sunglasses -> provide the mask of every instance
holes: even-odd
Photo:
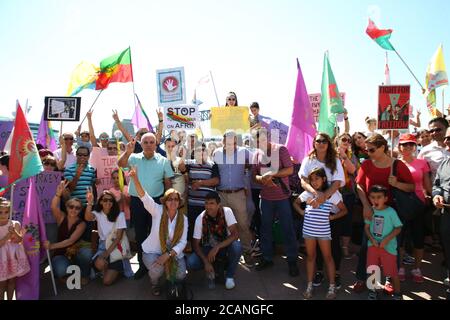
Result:
[[[314,141],[316,142],[314,143],[323,144],[328,144],[328,141],[325,139],[318,139]]]
[[[234,98],[227,98],[227,101],[236,101],[236,99]]]
[[[72,205],[68,205],[69,210],[70,209],[80,210],[83,209],[79,206]]]
[[[86,154],[75,154],[79,157],[87,157],[90,155]]]
[[[44,160],[43,165],[47,165],[56,166],[56,162],[49,161],[45,161]]]
[[[72,141],[75,139],[72,137],[67,137],[63,139],[66,141]]]
[[[105,141],[109,139],[108,137],[100,137],[100,141],[101,140]]]
[[[370,153],[374,153],[378,148],[367,148],[367,152]]]
[[[446,140],[450,140],[450,136],[447,136],[443,139]]]
[[[117,147],[108,147],[107,150],[118,150]]]
[[[341,142],[348,143],[346,142],[350,143],[353,141],[349,138],[344,137],[344,138],[341,139]]]
[[[429,133],[438,133],[442,131],[442,128],[433,128],[435,129],[431,129],[430,128]]]
[[[113,199],[109,198],[104,198],[103,197],[102,202],[108,202],[113,203]]]
[[[168,197],[167,202],[177,201],[178,203],[180,201],[179,198],[169,198]]]
[[[411,142],[408,142],[406,143],[399,144],[403,147],[415,147],[416,145],[415,143]]]

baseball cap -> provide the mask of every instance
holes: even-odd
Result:
[[[417,140],[415,136],[413,134],[409,133],[404,133],[406,134],[402,134],[399,139],[399,144],[408,143],[413,143],[417,144]]]

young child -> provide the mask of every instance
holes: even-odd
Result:
[[[385,276],[390,276],[394,287],[394,294],[393,296],[395,300],[402,300],[402,296],[400,290],[400,281],[398,276],[397,261],[397,242],[396,237],[401,232],[402,224],[395,210],[387,205],[388,197],[388,189],[379,185],[373,185],[369,191],[369,199],[373,207],[374,212],[371,220],[365,220],[365,232],[368,238],[367,266],[383,266],[383,271]],[[375,290],[369,290],[368,300],[377,300],[377,294]]]
[[[313,208],[310,204],[315,198],[314,194],[304,191],[299,198],[294,204],[294,208],[301,213],[304,212],[303,233],[307,255],[307,279],[308,283],[306,291],[303,294],[306,299],[312,298],[313,290],[313,279],[316,260],[316,249],[318,244],[325,262],[330,285],[325,299],[336,299],[335,266],[331,251],[331,236],[330,221],[341,217],[347,213],[347,209],[343,203],[341,194],[337,191],[333,195],[317,208]],[[314,168],[307,177],[311,185],[316,191],[321,192],[325,191],[328,187],[326,173],[323,168]],[[299,202],[303,203],[300,206]]]
[[[76,138],[76,142],[78,147],[83,146],[88,148],[91,153],[92,151],[92,145],[90,141],[90,135],[89,131],[82,131],[80,134],[81,127],[78,127],[77,131],[75,132]]]
[[[4,300],[4,293],[7,292],[7,299],[12,301],[16,283],[16,278],[24,275],[30,271],[30,265],[22,243],[21,227],[19,221],[9,221],[9,216],[11,205],[10,201],[0,197],[0,300]]]

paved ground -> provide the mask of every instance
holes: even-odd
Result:
[[[302,293],[306,285],[305,257],[299,254],[300,277],[290,278],[287,271],[287,264],[283,255],[277,255],[274,260],[275,264],[272,268],[259,272],[240,265],[235,278],[236,286],[234,290],[227,290],[221,285],[217,285],[215,289],[208,289],[203,272],[195,272],[188,275],[187,281],[194,294],[194,300],[303,300]],[[41,281],[41,299],[52,300],[56,299],[67,300],[77,299],[90,300],[100,299],[141,300],[153,300],[164,299],[160,297],[155,297],[151,295],[149,279],[147,276],[139,280],[121,278],[113,285],[109,287],[104,287],[99,279],[92,281],[80,290],[69,290],[57,282],[58,296],[54,297],[50,276],[50,272],[46,272]],[[408,300],[444,300],[446,296],[442,281],[444,277],[444,271],[441,265],[442,259],[442,253],[426,252],[423,265],[423,273],[426,281],[422,284],[415,284],[409,279],[402,284],[403,299]],[[355,268],[357,263],[357,256],[349,260],[343,260],[341,269],[342,279],[342,287],[338,294],[337,300],[366,300],[367,292],[359,294],[352,293],[351,287],[354,281]],[[322,286],[315,290],[314,299],[323,300],[326,293],[327,285],[325,281]],[[138,267],[136,256],[132,260],[132,266],[135,271]],[[391,299],[385,296],[381,299]]]

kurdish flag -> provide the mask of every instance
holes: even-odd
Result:
[[[77,65],[71,75],[71,78],[67,92],[67,96],[74,96],[84,89],[95,89],[99,70],[100,69],[93,64],[85,61],[83,61]]]
[[[382,30],[383,29],[378,29],[374,23],[370,18],[369,20],[369,24],[366,30],[366,32],[372,40],[373,40],[381,47],[386,50],[396,51],[392,45],[389,40],[391,36],[392,32],[392,29],[388,29]]]
[[[4,149],[10,154],[10,160],[8,185],[4,188],[0,189],[0,192],[2,192],[13,184],[20,180],[28,178],[36,175],[43,171],[44,171],[41,160],[28,124],[22,109],[18,101],[17,102],[17,106],[16,117],[13,129]]]
[[[325,52],[324,59],[324,63],[322,79],[321,94],[322,97],[320,105],[319,124],[318,131],[326,133],[332,138],[335,136],[335,129],[337,121],[336,114],[340,113],[344,113],[343,103],[331,67],[328,56],[328,52]]]
[[[96,81],[96,90],[106,89],[111,82],[128,82],[133,81],[130,47],[120,53],[112,56],[105,59],[100,62],[100,71],[98,77]]]
[[[426,76],[426,88],[429,92],[439,87],[444,85],[448,85],[448,78],[445,65],[443,52],[443,48],[442,43],[435,53],[427,69]]]

